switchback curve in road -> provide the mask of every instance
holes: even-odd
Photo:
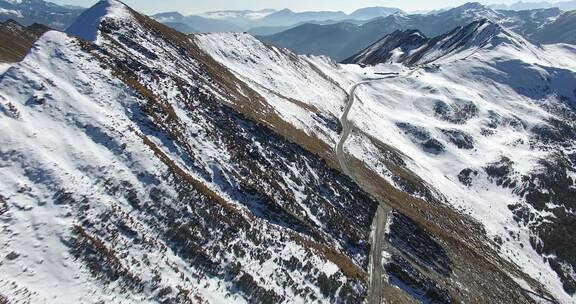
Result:
[[[383,271],[382,262],[382,243],[384,236],[388,213],[390,208],[383,206],[379,204],[372,223],[371,244],[371,250],[369,260],[369,278],[367,302],[370,304],[380,304],[382,299],[382,275]],[[351,133],[353,126],[349,121],[348,116],[356,98],[356,91],[359,86],[376,81],[399,77],[399,73],[381,73],[380,76],[391,76],[364,80],[353,85],[349,92],[344,111],[340,119],[342,130],[340,138],[336,148],[336,154],[340,168],[343,172],[351,178],[353,177],[348,166],[344,152],[344,145]]]

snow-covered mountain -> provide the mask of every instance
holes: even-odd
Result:
[[[452,31],[443,35],[432,38],[426,38],[423,34],[416,30],[401,32],[403,31],[397,31],[387,36],[358,54],[344,61],[343,63],[353,63],[367,65],[375,65],[381,63],[401,63],[407,66],[422,66],[432,62],[436,64],[446,60],[454,61],[456,56],[463,59],[474,54],[477,51],[485,47],[491,43],[504,43],[513,41],[506,31],[500,26],[486,19],[482,19],[471,23],[462,27],[458,27]]]
[[[532,36],[532,38],[543,43],[565,43],[576,44],[576,11],[571,11],[563,14],[557,18],[553,19],[555,20],[538,29]]]
[[[490,22],[468,28],[465,35],[451,34],[455,48],[430,47],[420,58],[431,58],[439,51],[450,55],[412,70],[399,63],[363,68],[356,64],[340,65],[326,57],[306,57],[263,43],[248,34],[232,33],[185,35],[137,13],[116,0],[103,0],[81,15],[66,33],[52,31],[43,35],[23,60],[0,75],[0,281],[0,300],[39,303],[102,302],[232,303],[358,303],[384,300],[401,303],[424,302],[536,303],[541,297],[554,298],[563,303],[574,301],[571,243],[573,229],[574,129],[572,114],[576,49],[567,45],[538,47]],[[346,171],[336,148],[344,134],[339,118],[347,112],[354,127],[344,145]]]
[[[0,21],[4,21],[12,19],[24,25],[31,25],[35,23],[43,24],[55,29],[65,29],[81,14],[84,9],[75,7],[71,7],[59,6],[59,5],[41,0],[0,0]]]
[[[526,11],[496,11],[477,3],[468,3],[461,6],[434,14],[394,14],[383,18],[379,18],[363,24],[341,23],[323,25],[311,24],[306,24],[272,35],[259,37],[262,41],[287,48],[301,54],[325,55],[330,56],[338,61],[344,60],[371,45],[385,36],[398,30],[418,30],[429,36],[437,36],[448,32],[459,26],[465,26],[474,21],[486,19],[504,26],[532,39],[536,33],[555,21],[563,13],[557,9]],[[567,38],[564,42],[571,42]]]
[[[246,31],[250,32],[274,34],[298,25],[311,22],[320,24],[327,23],[335,23],[344,21],[362,23],[374,18],[383,17],[402,11],[398,9],[383,7],[369,7],[359,9],[349,14],[339,11],[310,11],[296,12],[289,9],[285,9],[277,11],[272,9],[256,10],[258,11],[247,10],[237,11],[239,10],[217,11],[208,12],[197,15],[184,16],[177,12],[160,13],[153,16],[154,19],[163,23],[174,23],[174,22],[186,24],[196,29],[200,32],[210,33],[211,32],[241,32]]]
[[[360,130],[367,130],[370,135],[402,151],[413,163],[411,167],[420,176],[430,183],[458,208],[480,220],[501,248],[501,253],[523,267],[525,271],[547,285],[561,303],[572,303],[576,289],[575,265],[572,233],[576,220],[574,200],[576,188],[573,180],[576,172],[574,110],[576,106],[576,47],[565,45],[535,46],[520,36],[490,21],[480,21],[435,38],[427,38],[417,31],[395,32],[348,61],[366,64],[397,63],[414,68],[409,76],[372,82],[357,95],[361,101],[354,116]],[[360,140],[350,149],[360,157],[365,151]],[[372,69],[382,72],[391,69],[394,65],[378,65]],[[346,65],[344,70],[356,68]]]
[[[354,169],[353,178],[377,197],[385,199],[391,206],[422,221],[410,205],[411,199],[398,199],[391,189],[398,189],[428,203],[416,208],[429,208],[431,203],[446,204],[479,222],[500,256],[518,266],[525,275],[512,275],[515,282],[528,289],[526,282],[539,281],[542,289],[533,292],[548,299],[553,298],[562,303],[573,303],[575,291],[573,233],[576,221],[574,199],[576,192],[574,181],[576,171],[574,110],[576,103],[576,48],[568,45],[535,46],[517,34],[490,20],[483,19],[458,28],[449,33],[431,39],[416,31],[396,32],[360,54],[358,63],[393,63],[363,68],[356,64],[338,65],[322,56],[307,58],[344,88],[360,87],[355,93],[358,98],[349,115],[355,127],[345,150]],[[244,58],[267,58],[260,52],[251,56],[244,55],[253,51],[252,43],[231,44],[215,41],[231,41],[208,35],[198,39],[212,42],[199,44],[219,61],[246,79],[256,82],[255,87],[275,84],[279,77],[268,73],[279,69],[267,61],[248,60]],[[391,248],[385,266],[390,282],[418,294],[439,294],[429,290],[404,286],[410,280],[403,276],[403,281],[393,274],[396,269],[408,269],[401,258],[405,252]],[[529,301],[507,294],[500,301],[486,298],[483,302]],[[391,187],[372,188],[376,176],[386,181]],[[434,281],[452,296],[450,284],[441,280]],[[450,257],[458,256],[453,246],[447,251]],[[396,238],[388,237],[390,244],[395,245]],[[457,280],[463,282],[464,273]],[[245,45],[247,50],[238,51]]]
[[[62,303],[77,302],[183,302],[192,301],[223,302],[295,302],[326,301],[336,297],[355,303],[365,296],[369,231],[376,203],[355,184],[326,165],[325,161],[271,131],[272,126],[305,140],[308,135],[280,119],[265,99],[200,50],[193,40],[125,7],[122,3],[111,0],[97,3],[68,30],[84,41],[58,32],[48,32],[34,46],[27,57],[0,77],[1,129],[0,133],[2,230],[0,292],[11,301]],[[326,129],[331,118],[320,111],[313,118]],[[335,86],[325,78],[326,92]],[[331,93],[344,97],[345,91]]]
[[[550,8],[548,9],[541,9],[525,10],[521,11],[501,10],[497,12],[503,16],[498,23],[509,29],[510,29],[528,38],[541,43],[547,43],[535,35],[535,33],[547,27],[556,21],[563,13],[559,8]],[[566,40],[564,42],[568,43],[570,41]]]

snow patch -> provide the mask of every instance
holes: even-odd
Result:
[[[129,18],[131,15],[126,6],[119,1],[113,0],[102,0],[80,15],[78,18],[66,31],[70,35],[78,37],[88,41],[97,42],[99,37],[99,31],[101,22],[105,19],[108,18],[122,19]]]
[[[0,14],[6,14],[10,15],[14,17],[21,18],[23,18],[23,14],[20,11],[16,10],[11,10],[3,8],[0,8]]]

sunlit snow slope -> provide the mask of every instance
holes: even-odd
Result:
[[[104,1],[87,11],[76,24],[93,24],[92,32],[77,32],[75,26],[69,31],[91,41],[80,40],[59,32],[48,32],[34,45],[29,55],[0,76],[0,257],[0,300],[37,303],[163,302],[172,303],[209,302],[252,303],[256,302],[289,303],[329,302],[336,298],[351,302],[361,302],[366,292],[368,237],[376,203],[354,183],[326,165],[324,160],[278,135],[263,123],[246,118],[257,110],[266,111],[264,99],[198,49],[191,39],[136,13],[116,1]]]
[[[366,82],[357,91],[358,100],[349,114],[356,127],[353,138],[345,145],[352,163],[358,160],[398,189],[429,202],[443,202],[481,223],[492,247],[505,259],[511,261],[532,278],[538,281],[562,303],[572,303],[576,289],[574,237],[576,203],[574,181],[576,170],[574,111],[576,104],[576,49],[567,45],[537,46],[485,18],[438,37],[428,38],[418,32],[396,32],[347,61],[374,66],[363,68],[355,64],[337,65],[322,57],[305,58],[346,89],[359,82]],[[217,35],[204,35],[196,39],[213,42],[200,44],[216,59],[259,86],[276,86],[277,78],[268,77],[270,64],[256,64],[226,54],[231,53],[254,52],[255,48],[230,45],[226,42],[216,43]],[[427,187],[415,187],[405,175],[412,172]],[[370,184],[363,171],[357,170],[355,179]],[[392,201],[393,206],[402,210],[410,209],[405,204]],[[400,76],[377,80],[389,72],[397,72]],[[516,277],[517,283],[529,289],[522,278]],[[331,108],[332,104],[326,100],[321,108]],[[399,173],[398,166],[407,170]],[[300,87],[296,79],[294,88]]]

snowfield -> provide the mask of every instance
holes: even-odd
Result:
[[[217,34],[198,34],[194,36],[200,47],[222,64],[230,69],[269,102],[283,119],[332,145],[337,142],[337,134],[318,119],[318,114],[323,114],[333,119],[339,116],[346,100],[346,91],[335,82],[324,74],[304,56],[299,56],[277,47],[265,45],[249,34],[227,33]]]

